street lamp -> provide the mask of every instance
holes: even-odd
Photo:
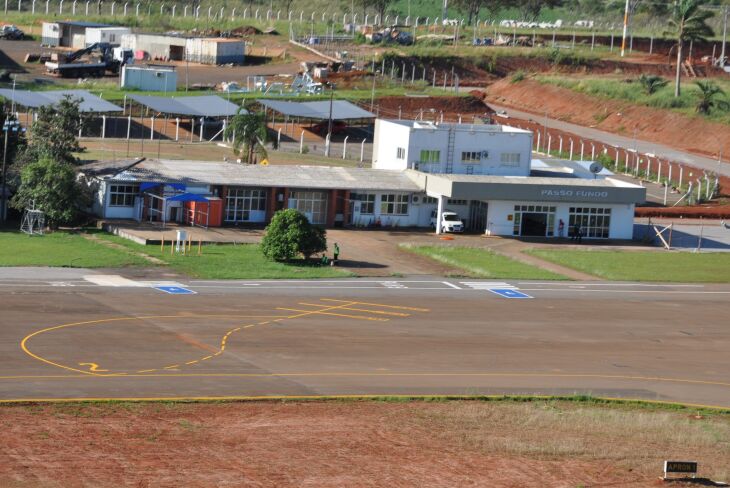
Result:
[[[8,143],[9,134],[11,131],[17,134],[20,128],[19,123],[15,120],[12,121],[6,118],[2,129],[4,134],[3,158],[1,176],[2,174],[2,180],[0,204],[0,220],[4,222],[6,221],[7,207],[7,193],[6,189],[7,165],[7,158],[9,142]]]

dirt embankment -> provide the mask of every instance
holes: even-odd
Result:
[[[481,116],[494,112],[480,99],[472,96],[460,97],[424,97],[391,96],[378,98],[377,102],[380,112],[387,117],[398,116],[399,110],[403,119],[417,119],[423,114],[423,120],[439,120],[442,113],[445,121],[455,121],[460,114],[464,122],[470,122],[474,116]]]
[[[540,114],[548,113],[553,118],[630,137],[636,132],[636,138],[668,145],[679,149],[716,158],[721,145],[724,154],[730,154],[730,130],[726,125],[670,111],[640,106],[617,100],[603,99],[575,92],[571,90],[530,80],[514,83],[507,80],[503,80],[488,87],[486,101]]]

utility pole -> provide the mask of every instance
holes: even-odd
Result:
[[[443,5],[442,17],[442,21],[446,19],[448,15],[448,0],[444,0]]]
[[[332,117],[333,113],[333,102],[334,90],[331,90],[330,99],[329,111],[328,128],[328,138],[331,140],[333,121]]]
[[[627,37],[628,25],[630,5],[630,0],[626,0],[625,9],[623,29],[622,45],[621,50],[621,57],[624,57],[625,53],[626,43]]]
[[[730,6],[726,5],[724,9],[724,14],[723,35],[722,46],[720,58],[721,59],[720,63],[720,67],[724,68],[725,64],[726,45],[727,37],[727,33],[728,15],[730,10]]]

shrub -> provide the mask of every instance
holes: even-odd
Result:
[[[512,75],[511,79],[511,83],[518,83],[524,80],[526,76],[524,71],[522,70],[518,70]]]
[[[312,226],[305,215],[294,209],[285,209],[277,212],[266,229],[266,234],[262,241],[262,252],[266,258],[276,261],[289,261],[295,259],[301,254],[306,259],[318,252],[322,252],[327,249],[326,238],[326,233],[324,229]]]

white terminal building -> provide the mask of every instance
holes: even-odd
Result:
[[[595,163],[532,159],[532,134],[528,131],[500,125],[438,124],[416,121],[377,119],[375,125],[372,168],[350,168],[276,165],[254,166],[225,162],[146,160],[92,163],[81,168],[96,195],[94,212],[106,219],[185,221],[192,209],[205,209],[207,225],[265,224],[278,209],[295,208],[306,214],[313,223],[329,226],[416,227],[435,226],[437,232],[443,231],[442,213],[449,211],[457,213],[468,231],[490,235],[550,237],[567,236],[572,228],[578,224],[585,239],[632,239],[635,204],[645,202],[645,188],[621,180]]]

